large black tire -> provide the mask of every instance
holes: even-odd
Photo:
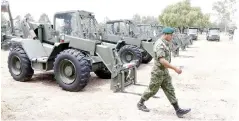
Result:
[[[119,53],[119,57],[120,57],[123,63],[129,63],[134,60],[137,60],[136,67],[139,67],[142,61],[142,53],[141,53],[139,48],[135,46],[131,45],[126,45],[124,46],[120,49],[118,53]],[[126,57],[128,55],[132,57],[132,59],[127,60]]]
[[[142,52],[142,63],[148,64],[146,63],[148,63],[152,60],[152,56],[146,51],[144,49],[144,52]]]
[[[111,79],[111,73],[105,66],[101,68],[96,70],[96,71],[93,72],[100,78],[105,79]]]
[[[62,87],[62,89],[73,92],[76,92],[82,90],[87,84],[90,78],[90,73],[92,68],[91,65],[90,61],[86,58],[84,54],[83,55],[80,51],[73,49],[68,49],[63,51],[59,54],[57,56],[54,63],[54,72],[57,83]],[[68,73],[67,71],[68,69]],[[70,72],[70,76],[69,74]]]
[[[34,73],[34,71],[31,66],[31,63],[27,55],[23,49],[19,47],[15,47],[17,48],[13,48],[10,52],[8,58],[8,65],[9,71],[11,75],[14,79],[14,80],[23,82],[27,81],[31,79]]]

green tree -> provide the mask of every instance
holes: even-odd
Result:
[[[234,14],[237,10],[236,5],[235,7],[236,3],[236,0],[222,0],[215,2],[213,5],[213,10],[217,13],[218,21],[219,19],[219,24],[225,26],[223,27],[225,31],[226,31],[229,24],[230,23],[232,22],[232,17],[233,19]]]
[[[175,27],[179,28],[180,32],[183,32],[184,29],[188,27],[198,27],[203,28],[208,26],[210,22],[209,21],[210,15],[208,14],[203,14],[200,7],[192,7],[190,3],[190,0],[184,0],[184,1],[173,4],[168,6],[164,9],[162,13],[159,17],[159,21],[163,24],[161,25]]]

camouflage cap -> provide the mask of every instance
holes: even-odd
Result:
[[[169,27],[166,27],[163,29],[163,33],[167,34],[171,34],[174,33],[174,29]]]

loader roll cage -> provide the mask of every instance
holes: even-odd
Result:
[[[124,19],[126,20],[120,19],[122,20],[115,20],[107,21],[106,24],[107,29],[108,27],[107,31],[108,29],[107,33],[112,33],[117,35],[118,34],[122,34],[127,37],[128,36],[134,37],[140,34],[140,33],[136,27],[136,25],[130,20]]]
[[[154,36],[154,32],[152,26],[149,24],[138,24],[137,27],[141,35],[142,34],[146,34],[146,36],[150,37]],[[155,36],[156,36],[156,35],[155,34]]]
[[[54,15],[54,19],[53,22],[54,26],[54,30],[56,30],[63,34],[74,36],[86,39],[97,39],[99,38],[98,29],[98,24],[93,13],[81,10],[75,10],[77,11],[72,11],[58,12]]]

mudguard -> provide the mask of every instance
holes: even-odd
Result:
[[[153,57],[154,57],[153,46],[154,43],[152,42],[142,41],[142,47]]]

